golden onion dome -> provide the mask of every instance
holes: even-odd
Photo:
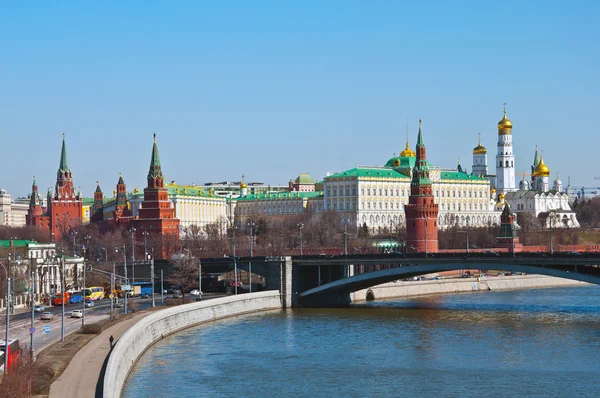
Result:
[[[498,202],[503,202],[503,201],[505,197],[506,196],[502,193],[501,192],[498,196]]]
[[[243,181],[242,180],[240,187],[242,189],[247,188],[247,186],[245,182]]]
[[[505,135],[512,134],[512,123],[506,116],[506,109],[504,109],[504,114],[503,119],[499,122],[498,123],[498,133],[501,135]]]
[[[544,177],[548,177],[550,174],[550,170],[543,160],[543,156],[542,156],[537,166],[535,167],[534,172],[534,176],[539,177],[539,176]]]
[[[416,157],[416,153],[409,147],[409,143],[407,142],[406,141],[406,146],[404,150],[400,153],[400,157]]]
[[[487,154],[487,149],[481,145],[481,141],[480,139],[481,135],[479,132],[478,137],[478,144],[473,150],[473,154]]]
[[[478,144],[478,146],[473,149],[473,154],[487,154],[487,149],[480,144]]]

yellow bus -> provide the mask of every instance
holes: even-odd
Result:
[[[105,295],[103,287],[91,287],[84,289],[84,294],[85,300],[99,300],[104,299]]]

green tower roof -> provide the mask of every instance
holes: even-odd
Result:
[[[156,142],[156,133],[154,133],[154,140],[151,159],[150,167],[149,169],[148,178],[152,178],[163,177],[161,167],[158,150]]]
[[[61,155],[59,167],[59,172],[70,171],[67,160],[67,155],[65,137],[63,132],[62,148],[61,151]]]

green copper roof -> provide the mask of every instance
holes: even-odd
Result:
[[[12,240],[13,244],[14,247],[26,247],[31,244],[35,244],[39,242],[37,242],[30,240],[14,239],[16,240]],[[5,248],[10,247],[11,241],[11,240],[0,240],[0,247]]]
[[[538,166],[539,162],[538,153],[538,149],[536,144],[535,157],[534,155],[533,167],[534,167]]]
[[[323,197],[323,191],[316,191],[314,192],[285,192],[262,194],[249,194],[245,196],[238,198],[234,200],[241,201],[267,200],[289,199],[308,198]]]
[[[392,167],[402,169],[406,169],[413,168],[415,164],[416,160],[416,157],[394,157],[389,159],[385,165],[385,167]]]
[[[92,198],[82,198],[82,205],[93,205],[94,203],[94,199]]]
[[[218,198],[222,199],[222,197],[215,195],[216,194],[211,195],[211,190],[207,189],[197,186],[190,186],[180,185],[169,183],[165,183],[165,187],[167,188],[169,195],[185,195],[192,196],[211,197]]]
[[[67,157],[66,144],[64,135],[63,133],[63,138],[62,145],[60,162],[59,167],[59,172],[70,171],[69,166],[68,168]]]
[[[327,180],[335,178],[358,177],[368,177],[391,178],[396,178],[407,179],[408,177],[404,174],[399,171],[392,168],[368,168],[358,167],[339,173],[334,174],[324,178]]]
[[[467,174],[463,172],[457,171],[440,171],[440,178],[443,180],[453,180],[476,181],[486,181],[485,177],[481,177],[473,174]]]
[[[420,118],[419,122],[419,126],[418,137],[416,146],[424,146],[424,143],[422,133],[422,122]]]
[[[95,191],[97,193],[102,193],[102,191],[98,183]]]
[[[118,185],[125,185],[124,181],[121,174],[120,174],[118,182]]]
[[[152,178],[163,177],[159,156],[158,150],[156,142],[156,132],[154,135],[154,140],[151,158],[150,168],[149,169],[148,178]]]
[[[295,179],[295,183],[297,184],[306,185],[311,185],[316,184],[316,181],[307,173],[305,174],[301,174]]]

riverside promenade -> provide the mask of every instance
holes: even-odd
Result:
[[[51,385],[49,396],[51,398],[92,398],[96,396],[101,396],[102,377],[105,363],[114,345],[129,328],[143,318],[149,315],[151,311],[137,313],[133,316],[106,329],[88,343],[76,354],[60,377]],[[110,340],[111,335],[114,340],[111,346]]]

